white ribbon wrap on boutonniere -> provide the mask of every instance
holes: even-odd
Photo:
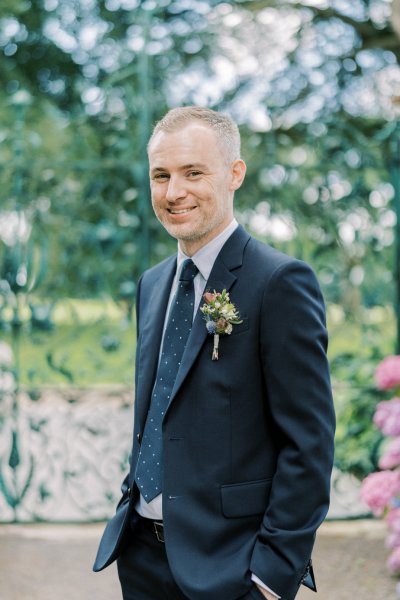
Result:
[[[203,294],[204,303],[200,308],[206,321],[206,327],[209,334],[214,335],[214,342],[212,356],[212,360],[218,360],[219,356],[219,339],[220,335],[230,335],[233,330],[233,326],[242,323],[239,313],[234,304],[230,302],[229,294],[225,289],[221,292],[207,292]]]

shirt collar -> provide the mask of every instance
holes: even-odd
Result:
[[[200,249],[191,257],[189,257],[183,252],[178,243],[177,268],[177,272],[179,272],[183,262],[186,258],[191,258],[205,281],[207,281],[209,277],[215,261],[222,247],[238,226],[237,220],[233,219],[229,225],[217,236]]]

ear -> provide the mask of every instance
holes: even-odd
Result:
[[[242,184],[245,177],[247,167],[245,163],[242,159],[236,159],[232,164],[230,168],[231,172],[231,178],[230,191],[234,191],[240,188]]]

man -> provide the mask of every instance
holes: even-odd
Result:
[[[301,261],[295,260],[250,237],[233,217],[233,196],[244,180],[246,167],[240,156],[240,139],[237,127],[228,117],[208,109],[188,107],[173,109],[156,125],[148,146],[152,203],[156,215],[169,234],[178,239],[178,254],[145,272],[138,284],[135,422],[130,471],[122,486],[122,499],[102,538],[94,568],[99,571],[116,559],[124,600],[207,600],[294,599],[301,582],[315,589],[311,558],[315,532],[327,513],[333,450],[334,418],[326,353],[326,334],[323,299],[312,270]]]

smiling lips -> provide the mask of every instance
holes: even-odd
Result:
[[[181,215],[186,214],[190,212],[196,208],[197,207],[189,207],[191,208],[181,209],[168,209],[168,212],[173,215]]]

